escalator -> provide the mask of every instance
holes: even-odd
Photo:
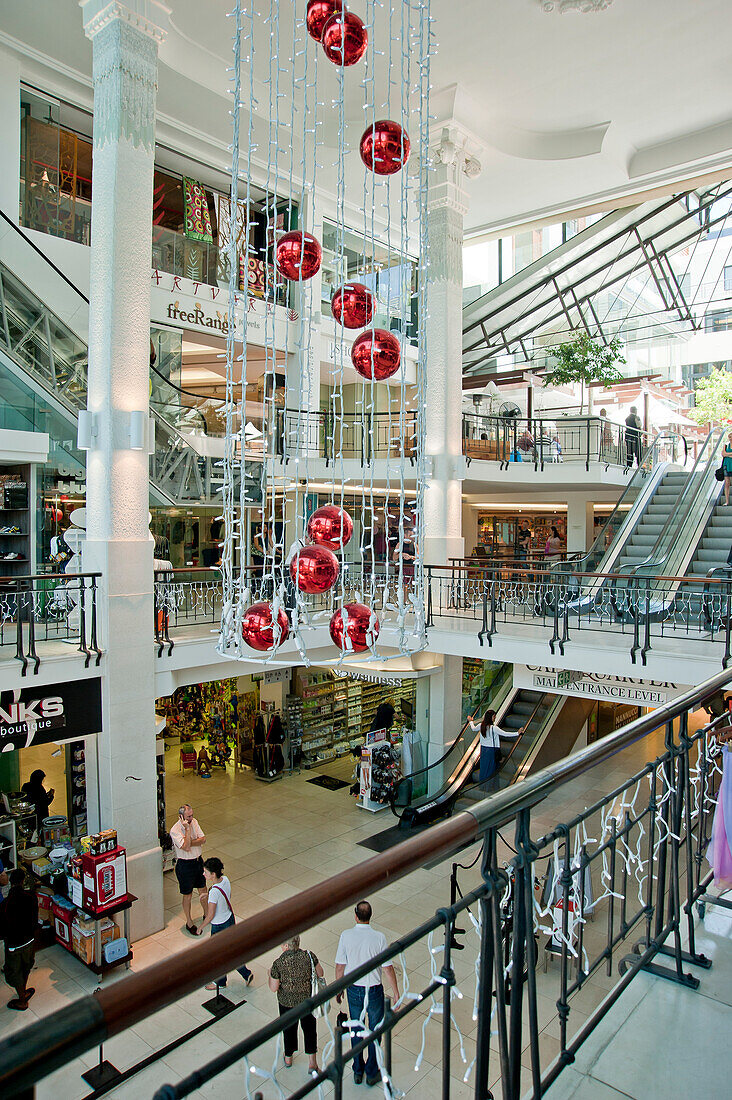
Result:
[[[21,387],[43,399],[53,424],[64,423],[63,436],[76,440],[77,413],[86,408],[88,349],[86,343],[31,290],[4,262],[0,260],[0,365],[6,388]],[[151,503],[162,505],[221,504],[223,438],[193,431],[200,416],[195,408],[201,397],[176,385],[172,378],[180,368],[180,362],[159,361],[151,369],[150,411],[155,423],[155,452],[151,457],[150,480]],[[13,249],[4,248],[4,255],[11,251],[17,259],[19,249],[32,250],[35,265],[45,262],[43,285],[59,285],[59,298],[73,299],[73,314],[79,329],[85,327],[89,301],[33,244],[21,231],[3,216],[3,222],[13,229]],[[246,467],[253,488],[259,481],[258,468]],[[76,464],[86,461],[83,452],[76,451]],[[38,424],[36,430],[48,430],[45,424]]]
[[[470,720],[466,721],[452,745],[442,757],[429,766],[402,778],[396,787],[391,807],[404,828],[426,826],[450,814],[463,799],[469,802],[483,798],[490,792],[518,781],[537,765],[539,759],[546,763],[548,754],[553,761],[570,753],[593,704],[585,711],[583,701],[512,686],[512,665],[503,665],[497,678],[484,693],[474,711],[476,722],[489,707],[496,710],[498,725],[507,732],[523,731],[514,742],[503,741],[505,756],[495,778],[483,784],[477,783],[480,750],[479,733],[471,729]],[[555,736],[556,722],[569,703],[583,703],[582,707],[572,707],[571,721],[562,722],[561,736]]]

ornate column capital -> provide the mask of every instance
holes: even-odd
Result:
[[[79,4],[82,9],[85,34],[91,39],[102,29],[113,21],[122,20],[143,34],[147,35],[159,44],[164,40],[166,32],[165,28],[172,10],[163,0],[131,0],[126,4],[116,0],[79,0]]]
[[[475,142],[462,127],[455,123],[441,126],[433,139],[431,147],[432,170],[428,200],[429,209],[451,208],[463,217],[468,210],[468,201],[465,189],[465,179],[474,179],[480,174],[482,167],[477,155],[480,150],[476,146]]]
[[[85,33],[93,42],[94,122],[94,149],[100,149],[106,144],[123,138],[151,153],[154,148],[158,48],[166,33],[160,23],[170,15],[170,8],[160,0],[132,0],[127,4],[112,0],[79,0],[83,12]]]

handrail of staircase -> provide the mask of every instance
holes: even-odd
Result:
[[[441,766],[453,752],[463,736],[474,715],[468,715],[459,732],[448,748],[438,759],[415,771],[402,776],[391,793],[390,806],[393,813],[400,819],[402,815],[397,813],[396,802],[400,785],[413,780],[417,777],[428,774]],[[510,688],[509,680],[512,666],[504,665],[496,680],[505,676],[505,680],[498,684],[494,681],[484,689],[473,713],[483,708],[491,697],[496,697],[506,687]],[[501,696],[499,707],[505,702],[506,696]],[[406,810],[409,807],[398,807]]]
[[[688,458],[688,447],[685,439],[676,432],[664,432],[658,434],[642,456],[640,462],[627,486],[616,503],[610,515],[596,537],[587,553],[575,560],[577,564],[590,561],[594,557],[600,562],[615,543],[615,539],[621,532],[625,524],[632,521],[634,507],[641,497],[640,487],[645,479],[650,476],[658,465],[661,448],[670,444],[674,453],[680,440],[684,447],[684,466]],[[614,531],[614,524],[620,519],[615,536],[608,541],[607,534]],[[634,493],[636,494],[627,508],[627,500]],[[572,573],[587,572],[572,568]]]
[[[701,494],[705,491],[710,474],[719,457],[718,453],[725,438],[725,432],[720,429],[714,429],[709,433],[696,457],[694,464],[675,506],[671,509],[658,536],[651,552],[643,561],[620,568],[621,576],[647,576],[641,570],[648,569],[655,571],[663,568],[678,541],[685,524]]]
[[[71,1060],[171,1004],[248,959],[255,959],[276,946],[342,912],[346,907],[429,863],[446,857],[537,805],[550,793],[675,720],[731,682],[732,670],[725,669],[687,692],[589,746],[492,795],[444,822],[246,919],[222,933],[78,999],[21,1030],[17,1030],[0,1041],[0,1094],[11,1098]],[[349,983],[346,975],[341,988]]]

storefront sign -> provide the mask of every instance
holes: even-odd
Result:
[[[389,685],[400,682],[402,676],[396,677],[391,677],[386,675],[366,673],[346,672],[339,670],[332,670],[332,674],[334,678],[343,679],[348,679],[373,683]]]
[[[42,744],[78,739],[99,733],[102,725],[101,678],[0,692],[0,751],[5,752],[27,747],[33,744]]]
[[[634,703],[640,706],[655,707],[677,697],[687,690],[685,686],[670,682],[637,680],[632,678],[567,670],[559,670],[543,666],[514,665],[513,674],[514,686],[519,688],[540,689],[546,691],[612,702]]]

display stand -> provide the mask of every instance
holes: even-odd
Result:
[[[71,945],[56,937],[56,942],[65,949],[83,965],[102,978],[109,971],[123,964],[126,969],[130,969],[133,954],[130,942],[130,910],[137,897],[129,893],[125,899],[100,912],[88,914],[95,921],[94,938],[94,957],[92,962],[88,963],[75,952]],[[103,947],[101,935],[101,922],[121,912],[123,916],[123,933],[128,945],[128,951],[126,955],[109,963],[103,962]]]
[[[377,785],[381,792],[386,788],[393,789],[401,776],[400,770],[396,761],[401,756],[401,746],[400,731],[383,729],[368,732],[361,751],[360,772],[360,790],[357,804],[362,808],[374,813],[387,809],[389,805],[389,801],[377,800],[372,796]],[[392,759],[385,769],[378,761],[378,756],[388,747]]]

